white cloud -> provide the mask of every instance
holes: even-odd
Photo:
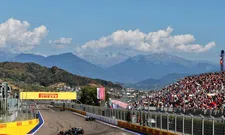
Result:
[[[178,51],[185,52],[192,52],[199,53],[204,52],[209,50],[213,47],[215,46],[215,42],[211,42],[205,45],[195,44],[195,38],[194,36],[190,34],[178,35],[172,35],[173,29],[170,27],[166,28],[168,29],[163,30],[159,30],[155,32],[145,33],[142,32],[138,29],[133,31],[131,30],[126,31],[124,30],[119,30],[106,37],[101,37],[100,39],[87,42],[79,48],[75,48],[78,53],[96,52],[101,52],[108,48],[119,48],[128,49],[132,51],[143,52],[143,53],[158,52]]]
[[[0,49],[2,49],[6,51],[16,52],[20,52],[29,51],[35,47],[35,46],[39,45],[41,41],[48,33],[48,31],[46,27],[42,25],[32,30],[28,30],[28,29],[30,26],[30,25],[27,21],[23,21],[17,20],[13,18],[11,18],[9,19],[3,23],[0,24]]]
[[[51,44],[55,45],[56,48],[64,48],[65,46],[66,45],[71,44],[72,40],[72,38],[68,38],[62,37],[58,39],[53,41],[51,40],[49,40],[49,44]]]

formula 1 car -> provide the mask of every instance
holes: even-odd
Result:
[[[64,135],[64,133],[65,132],[61,131],[57,134],[60,135]]]
[[[84,134],[84,131],[82,127],[78,127],[74,128],[74,130],[75,132],[73,133],[78,134]]]
[[[84,119],[87,121],[95,121],[95,118],[88,116]]]
[[[74,127],[76,128],[72,128],[64,132],[65,131],[61,131],[57,134],[60,135],[73,135],[84,134],[84,131],[82,127]]]

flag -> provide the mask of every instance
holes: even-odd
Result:
[[[97,99],[104,100],[105,100],[105,88],[103,87],[99,88],[97,88]]]
[[[100,99],[100,93],[99,95],[100,91],[100,88],[97,88],[97,99]]]
[[[221,56],[220,60],[220,64],[223,65],[223,58]]]
[[[101,100],[105,100],[105,89],[106,88],[102,87],[100,89],[100,94],[99,95],[101,96],[99,96]]]

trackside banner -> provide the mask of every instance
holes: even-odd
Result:
[[[29,99],[44,100],[76,100],[77,97],[76,92],[20,92],[20,99],[27,99],[31,100]]]

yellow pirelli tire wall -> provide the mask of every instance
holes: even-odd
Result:
[[[86,117],[86,112],[84,111],[78,110],[71,108],[66,108],[64,109],[68,110],[78,113],[82,115],[85,115]]]
[[[39,122],[39,120],[37,119],[31,119],[33,120],[22,121],[7,123],[0,123],[0,135],[25,135],[36,126]]]
[[[77,110],[73,108],[65,108],[65,110],[69,110],[80,114],[83,115],[85,115],[86,117],[86,112],[85,111]],[[63,109],[63,107],[55,107],[53,108]]]
[[[146,126],[142,126],[130,123],[123,121],[118,120],[118,126],[124,128],[134,131],[146,134],[153,135],[177,135],[176,133],[168,132],[169,131],[164,131],[159,129],[147,127]]]

